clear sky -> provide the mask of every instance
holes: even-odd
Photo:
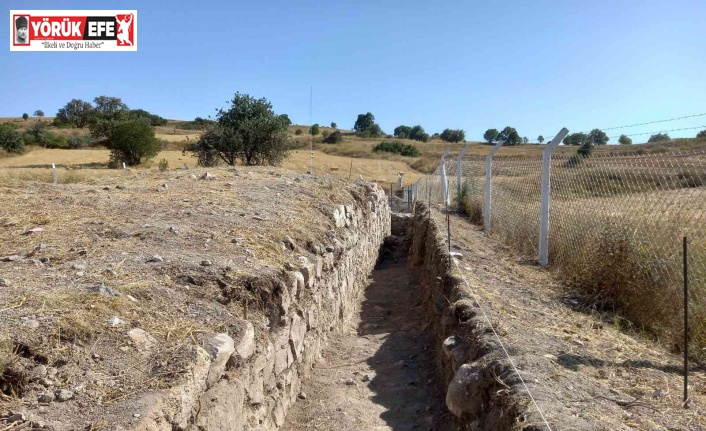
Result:
[[[323,1],[136,1],[12,0],[4,2],[6,17],[11,9],[138,9],[138,51],[129,53],[95,52],[9,52],[9,19],[0,20],[3,47],[0,54],[0,116],[16,116],[42,108],[50,116],[73,97],[91,101],[97,95],[119,96],[132,108],[142,108],[167,118],[184,119],[211,115],[238,91],[270,100],[276,113],[287,113],[296,124],[309,123],[309,94],[313,85],[313,121],[327,125],[333,121],[343,128],[351,128],[358,114],[370,111],[388,134],[399,124],[421,124],[430,134],[448,128],[464,128],[468,140],[480,140],[485,129],[512,126],[533,141],[540,133],[548,138],[564,126],[575,132],[706,113],[706,0],[441,1],[395,0]],[[706,125],[706,115],[696,118],[608,132],[609,136]],[[671,137],[694,137],[698,130],[670,132]],[[647,136],[636,136],[634,142],[643,142]]]

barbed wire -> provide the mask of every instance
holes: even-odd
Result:
[[[684,119],[697,117],[706,116],[706,113],[702,113],[700,114],[694,114],[670,119],[658,120],[653,121],[622,126],[606,128],[602,129],[603,131],[634,127],[653,124],[667,122],[675,121]]]
[[[667,119],[657,120],[646,122],[606,128],[597,128],[598,130],[605,131],[622,129],[653,124],[669,122],[692,118],[694,118],[706,116],[706,113],[700,113],[698,114],[694,114],[678,117]],[[636,136],[649,135],[657,133],[665,133],[677,131],[701,129],[702,128],[706,128],[706,126],[695,126],[697,127],[684,128],[651,132],[624,134],[627,136]],[[610,136],[609,139],[618,138],[622,135],[617,135],[615,136]],[[554,136],[554,134],[546,134],[540,135],[545,137],[550,136]],[[574,133],[583,133],[587,135],[591,132],[588,131]],[[597,129],[595,128],[591,130]]]
[[[623,134],[626,136],[632,136],[651,135],[659,133],[665,133],[678,131],[691,130],[706,128],[706,126],[701,125],[703,126],[699,126],[684,128],[674,129],[668,130],[664,130],[649,132],[630,134]],[[608,137],[609,139],[614,138],[618,138],[623,135],[619,135],[617,136],[612,136]]]

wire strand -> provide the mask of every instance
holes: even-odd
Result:
[[[489,317],[477,296],[473,288],[471,287],[455,259],[450,256],[450,258],[454,263],[472,296],[474,300],[479,307],[485,319],[502,349],[505,355],[509,361],[514,371],[519,378],[525,390],[539,413],[541,418],[549,431],[553,431],[546,418],[543,411],[540,407],[520,373],[514,362],[510,356],[504,344],[495,329]],[[435,218],[431,217],[438,230],[439,228]],[[428,207],[429,212],[433,210]]]

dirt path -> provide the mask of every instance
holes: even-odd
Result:
[[[417,285],[420,274],[417,270],[406,266],[406,257],[385,252],[378,268],[372,275],[372,283],[367,287],[360,313],[343,333],[333,336],[329,345],[303,389],[306,398],[298,402],[290,411],[282,431],[324,430],[392,430],[396,431],[417,430],[452,430],[444,402],[444,388],[440,386],[434,359],[433,334],[423,331],[423,308],[419,306]]]

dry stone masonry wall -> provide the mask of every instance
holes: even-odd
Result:
[[[411,225],[408,230],[411,237],[410,264],[424,267],[423,299],[431,327],[437,338],[437,357],[447,386],[446,404],[461,429],[479,431],[522,429],[528,431],[535,428],[518,426],[527,412],[526,408],[527,402],[520,388],[520,382],[503,353],[483,315],[473,299],[469,288],[456,268],[449,253],[444,235],[430,217],[428,209],[423,203],[417,202],[413,218],[399,217],[395,225],[409,220]]]
[[[339,206],[332,211],[332,221],[336,227],[338,240],[312,259],[302,256],[298,265],[290,265],[276,283],[278,292],[270,313],[268,330],[260,331],[250,321],[242,320],[235,336],[217,334],[206,341],[204,347],[190,346],[182,353],[191,364],[190,372],[183,381],[155,399],[145,400],[151,407],[136,426],[137,430],[274,430],[282,426],[288,409],[297,400],[303,379],[307,377],[331,334],[342,327],[357,310],[360,304],[359,294],[368,283],[367,279],[377,260],[380,246],[390,233],[390,208],[384,192],[375,185],[365,185],[365,195],[355,205]]]

